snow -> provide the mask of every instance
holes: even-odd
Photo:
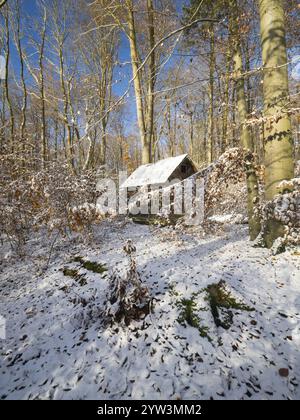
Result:
[[[144,186],[149,185],[156,185],[165,184],[169,178],[179,165],[185,160],[188,155],[184,154],[176,157],[173,157],[161,160],[153,164],[143,165],[136,169],[121,186],[121,188],[128,188]]]
[[[107,223],[98,227],[95,233],[95,243],[88,245],[74,237],[56,242],[47,267],[52,240],[42,233],[31,240],[27,247],[27,257],[21,259],[9,253],[5,244],[0,250],[1,289],[0,314],[6,318],[6,340],[0,340],[0,399],[257,399],[300,399],[300,262],[298,253],[288,252],[275,257],[267,250],[253,248],[247,238],[247,227],[233,224],[220,235],[203,237],[195,230],[176,235],[170,228],[161,229],[131,224]],[[141,277],[155,299],[153,313],[144,320],[132,323],[128,328],[119,324],[104,329],[99,315],[84,321],[79,317],[81,309],[70,302],[62,287],[72,285],[73,279],[63,276],[63,267],[78,267],[72,260],[77,254],[88,260],[105,264],[111,269],[125,270],[126,260],[122,249],[127,238],[131,238],[137,249],[137,264]],[[237,299],[256,309],[252,312],[234,311],[234,323],[228,331],[215,326],[203,288],[224,279],[228,287]],[[71,286],[73,291],[85,296],[95,296],[95,304],[102,308],[109,277],[80,268],[80,273],[85,275],[88,284]],[[181,325],[178,321],[179,313],[178,300],[191,298],[197,292],[196,304],[203,326],[207,326],[211,342],[193,327]],[[288,369],[288,377],[279,376],[279,369]]]
[[[210,217],[209,220],[220,223],[224,223],[232,221],[236,216],[235,214],[226,214],[224,215],[215,215]]]

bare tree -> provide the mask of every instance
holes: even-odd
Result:
[[[9,74],[10,52],[11,47],[10,44],[10,33],[9,16],[10,10],[7,8],[4,14],[5,24],[6,51],[5,58],[5,95],[9,110],[10,118],[10,139],[11,151],[13,154],[15,145],[14,144],[15,138],[14,140],[15,130],[15,118],[10,94],[9,81]]]
[[[7,2],[7,0],[1,0],[0,5],[0,10]]]

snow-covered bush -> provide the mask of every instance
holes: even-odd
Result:
[[[288,181],[282,181],[278,187],[278,193],[273,200],[263,204],[262,206],[258,207],[256,211],[260,212],[262,223],[262,231],[260,236],[257,241],[257,245],[263,242],[263,238],[267,223],[268,220],[273,220],[281,223],[284,227],[284,236],[277,239],[272,248],[273,253],[275,254],[290,246],[294,247],[300,245],[300,178],[295,178]]]
[[[109,288],[108,304],[105,313],[105,317],[112,322],[123,322],[128,326],[132,320],[138,320],[150,313],[152,300],[147,287],[143,285],[137,268],[135,255],[136,249],[131,240],[128,240],[124,247],[124,251],[128,259],[128,267],[125,275],[122,275],[116,271],[112,273]]]
[[[10,239],[12,244],[19,248],[26,240],[31,230],[45,227],[50,231],[56,229],[63,233],[68,230],[85,232],[90,229],[92,223],[102,219],[96,208],[97,193],[96,188],[96,174],[92,171],[77,175],[72,174],[66,164],[50,163],[43,170],[18,172],[9,167],[9,162],[2,157],[0,181],[1,188],[0,197],[0,232]]]
[[[240,185],[242,182],[245,186],[245,171],[247,162],[250,160],[254,163],[256,159],[255,155],[241,148],[232,148],[225,152],[217,161],[213,163],[207,168],[205,176],[205,214],[207,218],[214,213],[215,208],[219,206],[226,197],[228,187]],[[245,197],[244,191],[235,188],[235,201],[240,194]],[[223,208],[224,212],[230,212],[232,208]],[[230,205],[227,201],[227,207]],[[254,168],[258,171],[258,167]]]

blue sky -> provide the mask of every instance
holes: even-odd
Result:
[[[132,76],[132,72],[130,64],[130,53],[128,41],[125,35],[122,33],[121,40],[121,44],[119,52],[119,62],[125,64],[121,66],[117,66],[115,70],[113,92],[120,97],[128,88],[128,83]],[[126,98],[126,101],[124,117],[128,120],[128,125],[134,129],[136,118],[136,113],[135,100],[132,87],[131,88],[129,94]],[[38,9],[37,7],[39,0],[21,0],[22,8],[22,14],[32,18],[38,16]],[[11,48],[12,65],[17,75],[20,69],[18,54],[13,44]],[[175,0],[177,9],[180,14],[182,7],[188,0]],[[26,39],[23,39],[23,44],[26,45]],[[172,59],[168,65],[170,65],[173,61]]]
[[[125,92],[128,87],[128,82],[132,76],[130,64],[126,64],[126,65],[122,67],[118,66],[115,71],[114,81],[122,79],[121,81],[114,84],[113,90],[116,95],[121,96]],[[34,18],[38,16],[38,10],[37,5],[39,0],[21,0],[22,10],[22,14]],[[127,38],[123,35],[122,35],[120,51],[119,52],[119,61],[126,63],[130,62],[130,54],[128,42]],[[15,46],[11,42],[11,52],[12,66],[14,70],[14,73],[18,74],[20,70],[20,66],[19,59]],[[135,105],[133,96],[131,91],[130,98],[127,98],[127,103],[129,106],[129,116],[127,111],[127,117],[130,117],[130,120],[135,119]],[[26,39],[23,39],[23,44],[26,45]]]

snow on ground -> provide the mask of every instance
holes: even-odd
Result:
[[[0,341],[0,399],[252,399],[300,399],[300,260],[296,253],[287,253],[274,257],[266,250],[252,248],[247,239],[247,227],[240,225],[231,227],[221,236],[202,238],[192,232],[184,234],[179,242],[170,230],[130,224],[123,226],[109,225],[98,227],[95,244],[88,246],[75,239],[55,243],[48,268],[43,271],[49,258],[50,240],[37,237],[28,244],[29,255],[23,261],[8,253],[4,245],[0,253],[1,286],[0,315],[5,316],[7,323],[7,338]],[[64,290],[74,281],[60,271],[65,267],[79,267],[70,262],[75,255],[105,264],[110,268],[125,267],[125,258],[122,249],[127,238],[132,239],[137,248],[137,262],[142,278],[155,298],[153,313],[144,320],[126,327],[116,325],[103,330],[100,317],[95,316],[93,320],[83,324],[78,317],[79,307],[70,302]],[[245,304],[256,308],[253,312],[235,310],[233,324],[229,330],[216,327],[203,290],[207,285],[225,280],[232,293]],[[108,277],[80,268],[80,273],[85,274],[86,285],[77,284],[72,290],[81,294],[95,294],[97,305],[103,304]],[[202,326],[208,328],[207,332],[212,341],[200,335],[198,329],[180,324],[180,300],[194,297]]]

